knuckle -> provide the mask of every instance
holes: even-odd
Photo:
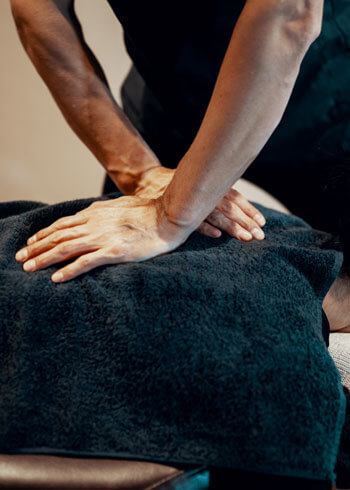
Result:
[[[237,189],[231,188],[228,193],[231,196],[229,197],[235,198],[240,195],[239,191],[235,190]]]
[[[247,207],[248,202],[245,197],[241,195],[237,195],[235,199],[235,204],[241,208],[242,209],[246,209]]]
[[[210,224],[206,223],[203,223],[202,230],[202,231],[206,233],[210,231],[212,227],[211,228]]]
[[[222,206],[223,210],[226,214],[228,214],[232,215],[233,213],[232,203],[227,199],[225,199]]]
[[[250,231],[255,228],[257,228],[257,226],[255,222],[253,220],[249,219],[246,219],[241,223],[242,227],[246,228]]]
[[[65,243],[67,242],[63,243],[58,246],[58,250],[60,254],[65,254],[69,252],[69,247],[70,249],[69,243]]]
[[[79,265],[81,265],[83,267],[87,267],[90,263],[90,259],[84,256],[79,259]]]
[[[58,245],[60,242],[60,238],[59,234],[55,233],[54,233],[51,238],[50,241],[53,243],[51,244]]]
[[[246,203],[247,202],[243,195],[238,192],[239,191],[233,190],[230,196],[230,200],[237,205],[242,205]]]
[[[116,245],[111,245],[106,251],[107,256],[113,258],[119,255],[120,251],[120,247]]]
[[[238,223],[234,222],[235,223],[232,223],[231,227],[231,231],[236,234],[238,233],[241,228]]]
[[[206,219],[206,221],[213,222],[215,222],[219,220],[222,216],[222,212],[223,210],[221,206],[219,208],[215,208],[208,216]]]
[[[34,244],[27,246],[28,257],[34,255],[36,255],[38,247],[38,246],[35,242]]]

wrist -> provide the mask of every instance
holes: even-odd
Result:
[[[142,173],[138,182],[134,195],[154,197],[155,198],[163,194],[172,179],[176,169],[172,169],[159,165],[155,165]]]
[[[147,175],[148,171],[162,165],[158,162],[153,162],[146,163],[142,168],[131,165],[118,165],[119,168],[114,170],[108,170],[108,174],[111,179],[119,189],[124,195],[135,195],[140,189],[144,187],[146,182],[149,178]]]
[[[182,224],[176,220],[175,220],[167,213],[164,201],[164,193],[155,199],[158,212],[158,216],[159,228],[166,238],[169,239],[169,237],[178,243],[183,243],[192,232],[194,231],[195,227],[189,226],[185,224]]]
[[[169,220],[178,226],[190,229],[196,229],[216,205],[213,201],[213,191],[206,190],[197,177],[196,163],[193,159],[191,162],[183,158],[178,165],[171,181],[163,193],[163,199],[165,212]]]
[[[161,164],[160,162],[153,162],[149,167],[144,169],[138,176],[136,183],[135,189],[133,194],[135,195],[141,193],[145,190],[150,186],[154,179],[154,172],[157,172],[159,168],[164,168]]]

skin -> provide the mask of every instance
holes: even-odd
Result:
[[[343,333],[350,333],[350,277],[341,270],[340,273],[334,282],[331,288],[328,292],[323,303],[323,308],[326,314],[330,324],[330,329],[332,332]]]
[[[233,237],[245,241],[250,241],[254,238],[261,240],[265,237],[261,227],[265,225],[266,221],[262,213],[255,208],[245,197],[232,186],[219,203],[200,225],[195,230],[211,237],[220,237],[222,234],[221,230]],[[176,169],[170,169],[161,166],[156,167],[144,172],[143,176],[134,195],[156,197],[163,194],[174,176]],[[256,223],[260,223],[258,227]]]
[[[112,222],[109,234],[103,234],[98,224],[102,218],[100,207],[95,206],[85,211],[88,222],[76,224],[72,218],[58,220],[49,227],[38,232],[22,251],[27,257],[16,254],[16,260],[24,261],[24,270],[29,270],[28,259],[35,261],[31,272],[78,255],[76,262],[61,269],[62,281],[73,279],[80,274],[105,263],[145,260],[165,252],[158,241],[164,227],[172,232],[165,236],[165,248],[177,247],[206,220],[212,227],[211,232],[219,226],[238,238],[244,226],[253,234],[253,226],[259,230],[259,225],[253,222],[258,211],[254,209],[232,188],[244,171],[256,157],[266,143],[282,117],[296,80],[302,59],[320,31],[324,0],[248,0],[235,27],[206,113],[194,142],[179,164],[163,193],[159,196],[159,182],[164,181],[167,171],[149,168],[156,167],[154,159],[141,171],[133,171],[132,160],[140,161],[140,145],[133,149],[139,138],[121,117],[95,72],[88,73],[89,60],[72,25],[67,19],[72,18],[65,1],[36,0],[30,4],[23,0],[12,0],[11,5],[22,42],[39,73],[44,79],[67,120],[113,176],[123,176],[120,180],[134,195],[129,195],[130,214],[126,212],[117,200],[103,201],[104,213],[113,208],[109,218]],[[153,178],[155,195],[140,207],[138,190],[146,175]],[[165,225],[159,225],[156,218],[159,214],[163,216]],[[78,231],[79,236],[71,236],[77,226],[84,226]],[[140,244],[144,239],[147,244],[145,252]],[[137,178],[136,184],[132,190],[132,178]]]
[[[28,239],[27,246],[18,251],[15,256],[16,260],[23,263],[23,269],[28,272],[42,269],[54,264],[79,256],[77,260],[59,270],[51,277],[54,282],[58,282],[70,280],[100,265],[111,263],[134,262],[147,259],[168,252],[181,245],[194,230],[188,227],[184,227],[172,221],[166,216],[161,194],[157,198],[138,196],[124,196],[116,199],[99,201],[93,203],[85,209],[71,216],[60,218]],[[219,222],[221,214],[217,213],[213,219]],[[238,192],[233,190],[233,200],[237,198]],[[241,212],[240,207],[236,206],[237,211]],[[62,273],[61,280],[58,273]]]
[[[240,177],[261,151],[280,121],[288,102],[300,69],[300,65],[311,44],[318,37],[322,24],[323,0],[304,2],[281,0],[268,1],[248,0],[236,24],[227,50],[206,112],[194,141],[180,162],[172,180],[164,193],[166,211],[173,219],[182,224],[200,223]]]
[[[30,3],[25,0],[11,0],[12,11],[22,44],[38,72],[47,86],[70,127],[92,152],[124,195],[134,195],[144,188],[145,179],[155,189],[162,185],[166,179],[168,184],[175,171],[164,167],[114,99],[101,65],[85,41],[79,21],[73,9],[73,0],[36,0]],[[219,208],[197,227],[199,232],[212,237],[221,235],[219,228],[240,240],[264,239],[264,234],[260,228],[266,223],[261,213],[241,195],[229,193],[225,198],[232,202],[235,213],[231,216],[222,212]],[[238,214],[237,205],[242,212]],[[148,173],[152,168],[157,171]]]
[[[25,260],[23,268],[27,271],[38,270],[59,262],[78,256],[76,260],[56,272],[51,278],[56,282],[67,281],[100,265],[111,263],[136,262],[169,252],[185,241],[190,231],[169,221],[165,215],[161,201],[162,197],[156,199],[136,196],[124,196],[113,200],[97,201],[75,215],[61,218],[49,226],[41,230],[28,240],[29,245],[21,251],[28,255],[22,258],[16,253],[16,260]]]

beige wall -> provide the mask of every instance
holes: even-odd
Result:
[[[51,203],[74,198],[96,196],[100,194],[104,175],[104,169],[94,156],[78,138],[67,124],[44,83],[36,71],[20,42],[11,13],[9,0],[0,0],[0,61],[1,65],[0,88],[0,201],[23,199],[36,200]],[[116,100],[120,103],[119,92],[120,85],[130,66],[130,61],[123,43],[121,26],[105,0],[76,0],[76,10],[83,27],[86,40],[103,66]]]

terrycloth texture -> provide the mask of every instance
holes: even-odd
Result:
[[[194,232],[182,246],[170,253],[142,262],[102,266],[66,283],[54,284],[49,276],[63,264],[57,264],[41,271],[25,272],[13,256],[32,234],[63,216],[74,214],[100,197],[47,205],[43,203],[20,201],[0,204],[0,340],[2,359],[0,370],[0,451],[5,452],[31,452],[118,457],[172,463],[206,464],[280,475],[335,480],[334,470],[345,414],[345,399],[339,374],[322,337],[321,305],[325,295],[340,270],[342,254],[329,234],[315,231],[302,220],[255,204],[267,218],[265,241],[244,243],[224,234],[218,240]],[[120,197],[118,192],[105,197]]]

